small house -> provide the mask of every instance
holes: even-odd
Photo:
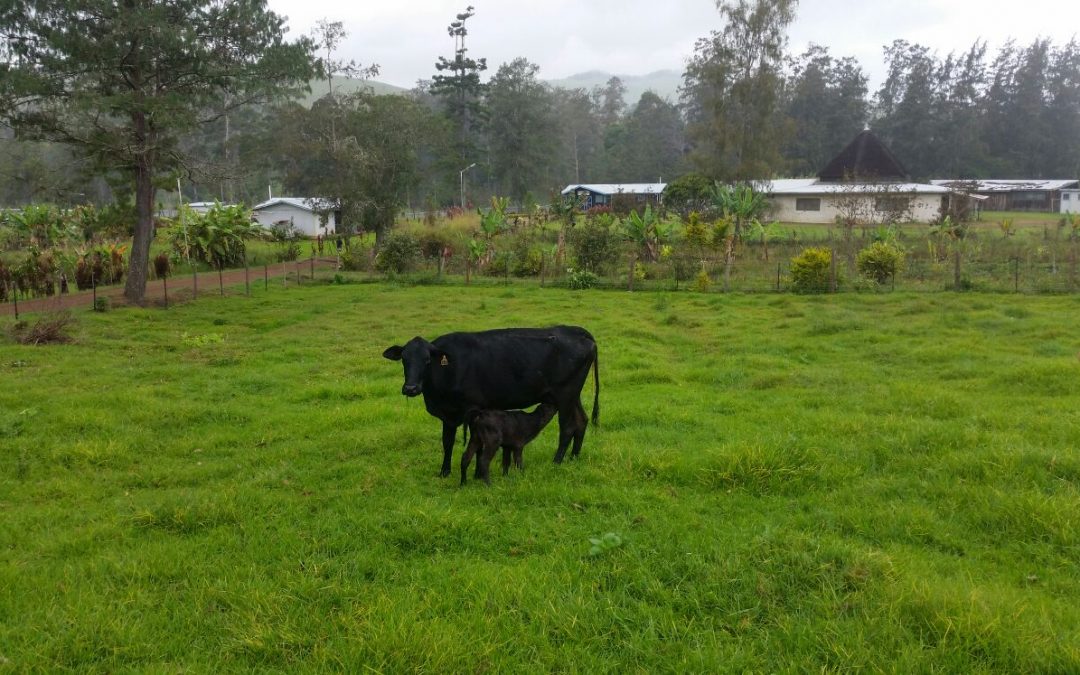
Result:
[[[572,196],[576,197],[585,210],[597,206],[611,206],[613,199],[625,195],[636,203],[643,203],[650,202],[657,205],[661,202],[666,183],[626,183],[622,184],[581,184],[569,185],[560,193],[564,196]]]
[[[340,219],[340,211],[331,208],[332,202],[319,198],[274,197],[251,208],[254,220],[267,229],[278,223],[289,223],[306,237],[327,236],[335,233]],[[324,224],[323,214],[327,216]]]

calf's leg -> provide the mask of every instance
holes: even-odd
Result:
[[[480,446],[479,434],[474,434],[461,458],[461,485],[465,485],[468,467],[473,456],[477,451]],[[480,460],[478,459],[477,467],[479,467]]]
[[[486,484],[490,485],[490,464],[498,447],[497,443],[489,445],[485,444],[478,459],[478,470],[479,476],[484,480]]]
[[[507,445],[503,445],[502,449],[503,451],[502,456],[502,460],[503,474],[505,477],[508,473],[511,461],[511,455],[513,450],[512,446]]]

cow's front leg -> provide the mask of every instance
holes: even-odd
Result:
[[[452,454],[456,436],[456,432],[458,425],[453,423],[444,421],[442,438],[444,454],[440,477],[446,477],[450,475],[451,469]]]

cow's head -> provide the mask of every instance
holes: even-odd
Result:
[[[394,346],[387,348],[382,355],[389,360],[402,361],[405,379],[402,389],[402,394],[409,397],[414,397],[423,393],[423,384],[430,367],[446,367],[447,363],[446,354],[427,341],[420,337],[415,337],[403,346]]]

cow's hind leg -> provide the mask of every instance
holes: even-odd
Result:
[[[575,418],[575,429],[573,435],[573,445],[571,453],[571,458],[576,458],[580,452],[588,423],[588,418],[579,400],[576,405]]]
[[[513,451],[513,447],[508,445],[503,445],[502,450],[502,462],[503,474],[504,476],[508,475],[512,455]]]
[[[559,444],[553,461],[558,464],[562,462],[564,458],[566,450],[574,436],[575,430],[575,426],[573,422],[576,414],[571,403],[566,405],[560,403],[559,408]]]

